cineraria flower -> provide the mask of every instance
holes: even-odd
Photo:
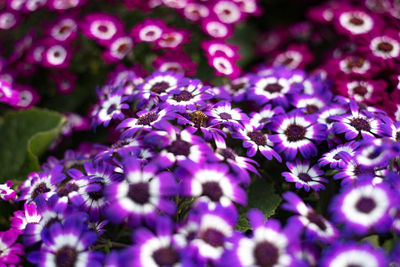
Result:
[[[358,146],[357,142],[352,141],[342,145],[340,145],[330,151],[326,153],[318,160],[319,166],[325,166],[329,164],[331,169],[341,169],[345,168],[347,164],[355,155],[356,150]]]
[[[355,243],[345,243],[339,242],[327,250],[324,254],[321,260],[321,267],[338,267],[359,266],[378,267],[382,267],[387,266],[387,260],[384,251],[381,249],[372,247],[370,243],[364,242],[359,244]]]
[[[227,38],[232,35],[232,29],[233,28],[228,25],[221,22],[216,18],[210,16],[201,21],[201,26],[204,32],[214,38],[219,39],[223,39]]]
[[[122,22],[116,17],[110,15],[106,13],[93,13],[85,16],[80,26],[83,34],[90,38],[94,39],[103,44],[115,37],[118,33],[122,31],[123,27]]]
[[[179,164],[184,161],[188,161],[193,164],[200,164],[206,160],[211,151],[210,147],[205,143],[203,139],[197,136],[192,134],[186,130],[179,131],[178,129],[172,128],[170,130],[164,133],[166,138],[165,142],[163,145],[163,149],[159,152],[156,160],[158,165],[162,166],[163,168],[167,168],[171,166],[176,163]],[[145,137],[154,140],[154,135],[150,135]]]
[[[327,134],[325,125],[317,123],[312,115],[305,115],[297,111],[295,111],[288,114],[280,115],[275,117],[271,124],[271,128],[277,133],[269,136],[270,140],[274,143],[274,148],[276,152],[285,154],[285,157],[289,160],[293,160],[299,152],[306,159],[316,155],[317,153],[317,149],[313,141],[319,141],[324,140]]]
[[[131,37],[129,36],[121,35],[123,36],[116,36],[112,38],[108,43],[107,41],[107,49],[102,55],[106,62],[110,63],[117,62],[121,60],[132,50],[133,46],[133,42]]]
[[[367,166],[360,163],[357,159],[357,157],[354,157],[347,161],[343,168],[339,170],[340,171],[333,176],[334,179],[343,179],[342,184],[348,183],[352,184],[360,179],[367,178],[372,179],[373,183],[380,183],[386,175],[385,168],[376,168],[372,166]]]
[[[219,20],[223,23],[230,24],[234,24],[239,22],[242,17],[241,11],[238,4],[232,1],[224,0],[218,0],[213,5],[211,9],[216,15]]]
[[[397,156],[399,151],[393,148],[394,142],[388,139],[380,139],[376,138],[376,139],[369,140],[361,143],[360,147],[357,150],[356,161],[362,165],[367,167],[380,168],[386,168],[389,164],[389,162]]]
[[[188,109],[192,111],[202,106],[206,106],[206,101],[213,97],[209,92],[209,86],[204,86],[200,80],[195,79],[185,81],[183,85],[169,91],[168,97],[162,105],[161,103],[161,107],[169,107],[169,109],[182,113],[184,113]]]
[[[82,221],[75,217],[70,217],[62,224],[58,223],[54,223],[50,228],[49,234],[43,241],[40,251],[35,251],[28,254],[28,260],[33,263],[37,264],[42,267],[49,266],[87,266],[100,267],[103,258],[103,254],[97,251],[89,251],[89,247],[96,241],[97,237],[95,233],[88,230],[86,225]]]
[[[192,75],[196,74],[197,66],[190,56],[186,54],[182,51],[178,49],[179,50],[169,50],[155,58],[153,62],[153,67],[157,70],[161,72],[173,72],[188,75]]]
[[[309,64],[312,60],[313,56],[307,47],[308,46],[302,45],[290,45],[285,51],[278,54],[274,57],[272,61],[272,65],[276,67],[283,66],[289,69],[295,69],[302,68]]]
[[[274,157],[276,159],[280,162],[282,160],[279,154],[272,148],[273,144],[271,141],[271,136],[265,133],[258,129],[254,126],[246,122],[243,129],[237,128],[236,132],[232,133],[232,138],[243,139],[243,147],[248,148],[247,152],[247,156],[252,157],[259,151],[261,152],[263,156],[270,160]]]
[[[286,164],[290,171],[291,172],[283,172],[282,175],[287,182],[294,182],[297,189],[304,187],[304,190],[308,192],[311,187],[314,191],[318,191],[326,187],[320,182],[328,182],[328,180],[324,178],[320,177],[324,172],[319,169],[316,165],[311,166],[309,161],[304,161],[296,160],[296,163],[287,162]]]
[[[208,57],[208,64],[213,67],[215,71],[215,75],[219,76],[224,75],[232,79],[236,78],[240,75],[241,71],[240,67],[231,59],[224,56],[215,56],[213,57]]]
[[[9,180],[5,182],[7,183],[1,184],[0,185],[0,198],[6,201],[11,200],[16,200],[17,196],[15,191],[11,188],[13,184],[13,182]]]
[[[66,42],[74,40],[77,36],[77,30],[78,26],[76,21],[74,17],[70,16],[64,16],[56,21],[56,22],[47,29],[48,35],[49,35],[56,40],[62,42]]]
[[[45,67],[52,68],[68,68],[71,62],[72,56],[72,52],[70,48],[70,47],[63,43],[55,42],[56,41],[50,42],[49,40],[45,46],[45,47],[41,54],[41,58],[42,58],[41,62]]]
[[[125,178],[122,182],[115,182],[105,188],[105,192],[109,205],[106,210],[107,217],[112,221],[116,223],[120,223],[126,219],[131,226],[138,226],[143,220],[151,225],[157,220],[160,211],[169,215],[174,214],[176,208],[174,202],[167,198],[177,195],[178,187],[174,177],[170,172],[159,172],[157,166],[152,163],[149,163],[143,167],[140,166],[140,162],[134,157],[124,159],[123,167]]]
[[[356,9],[350,9],[346,8],[341,10],[339,9],[336,15],[335,25],[338,31],[347,35],[352,38],[367,34],[372,32],[375,30],[379,29],[379,24],[377,19],[371,15],[362,10]]]
[[[156,42],[162,35],[166,27],[165,23],[162,20],[158,19],[145,19],[144,21],[135,25],[131,30],[130,34],[134,39],[137,42]]]
[[[196,22],[203,18],[205,18],[209,15],[210,11],[208,7],[208,6],[198,2],[188,2],[183,9],[183,14],[185,17],[186,18],[192,21]]]
[[[272,120],[275,115],[280,115],[284,113],[284,109],[280,106],[274,107],[274,108],[269,104],[263,107],[259,112],[254,112],[250,114],[250,124],[254,126],[256,129],[260,129],[260,130],[267,126]]]
[[[319,111],[317,115],[318,116],[318,120],[317,118],[318,123],[326,125],[329,128],[327,129],[330,133],[334,122],[336,122],[331,118],[338,115],[342,115],[346,113],[346,109],[343,107],[339,105],[329,105],[325,107],[324,107]]]
[[[0,232],[0,252],[1,250],[0,259],[0,265],[3,266],[19,266],[19,263],[21,263],[21,259],[19,257],[24,255],[25,254],[23,245],[19,243],[14,243],[18,240],[19,232],[15,231],[14,229],[10,229],[10,230],[4,232]]]
[[[157,49],[177,49],[181,48],[183,44],[189,42],[190,34],[188,31],[182,30],[171,29],[167,28],[168,29],[164,29],[162,34],[160,38],[156,41],[154,48]]]
[[[327,99],[326,99],[321,95],[295,95],[290,103],[297,108],[302,110],[305,114],[314,114],[319,112],[322,108],[327,106]]]
[[[342,58],[332,60],[331,65],[335,70],[335,72],[341,73],[345,75],[349,75],[363,77],[367,78],[372,76],[378,72],[379,68],[374,64],[375,62],[365,56],[359,55],[347,55]]]
[[[227,43],[223,41],[217,40],[211,39],[213,40],[207,40],[202,42],[201,45],[203,49],[208,57],[222,56],[235,60],[239,59],[240,55],[238,51],[238,47]]]
[[[390,227],[391,221],[389,214],[389,210],[393,207],[394,201],[391,190],[385,183],[373,184],[369,182],[363,182],[353,187],[346,187],[335,197],[331,203],[330,208],[333,214],[333,220],[339,223],[343,223],[346,230],[362,235],[373,229],[379,232],[384,232]]]
[[[390,30],[385,30],[384,34],[377,35],[369,41],[369,49],[372,53],[370,54],[375,57],[383,66],[387,66],[390,68],[394,68],[394,63],[400,59],[400,38],[399,38],[396,30],[388,29]]]
[[[10,218],[11,226],[11,228],[19,232],[19,233],[23,233],[28,223],[39,223],[42,218],[42,217],[36,206],[37,205],[33,202],[32,202],[28,204],[24,202],[24,209],[22,210],[15,211],[12,218]]]
[[[125,266],[135,266],[139,267],[152,266],[181,266],[182,258],[184,256],[181,250],[174,244],[173,231],[173,224],[169,218],[161,217],[156,220],[155,234],[147,228],[140,228],[134,232],[132,240],[135,242],[135,245],[123,251],[119,261]]]
[[[245,205],[247,201],[247,196],[244,190],[239,185],[240,179],[236,179],[229,174],[229,167],[224,164],[210,164],[194,165],[190,163],[182,162],[182,168],[178,169],[177,176],[182,179],[181,194],[188,197],[199,197],[197,202],[205,202],[212,208],[221,205],[229,208],[233,207],[233,202]]]
[[[332,223],[319,214],[315,212],[311,206],[306,204],[295,194],[289,191],[283,194],[283,198],[288,202],[283,204],[283,208],[290,211],[294,212],[298,214],[298,216],[291,217],[291,219],[295,224],[299,224],[299,223],[305,227],[307,236],[309,239],[314,240],[314,239],[325,242],[330,243],[334,242],[339,236],[339,232]]]
[[[232,213],[231,211],[219,206],[212,210],[207,209],[207,205],[201,205],[198,209],[198,214],[195,218],[198,227],[194,233],[194,236],[188,245],[189,249],[194,251],[199,262],[199,266],[203,266],[206,262],[210,261],[214,263],[218,263],[222,257],[223,253],[230,244],[229,240],[232,236],[234,232],[233,229],[235,225],[237,218],[236,212]]]
[[[17,13],[3,10],[0,13],[0,30],[9,30],[14,27],[19,23],[20,19],[20,17]]]
[[[266,266],[280,266],[285,267],[292,266],[294,259],[290,252],[290,248],[289,247],[295,243],[297,238],[296,234],[297,230],[292,227],[290,228],[282,229],[279,221],[270,218],[266,223],[264,216],[261,211],[253,209],[248,212],[248,216],[250,224],[253,230],[250,238],[241,234],[236,234],[233,239],[233,247],[231,250],[227,250],[222,259],[226,266],[241,267]]]
[[[250,85],[250,82],[252,75],[248,74],[247,75],[231,80],[231,82],[222,86],[212,88],[215,97],[229,101],[233,100],[235,102],[239,102],[243,101],[246,97],[246,92]]]
[[[122,111],[124,109],[128,109],[129,105],[123,102],[127,101],[128,97],[123,95],[123,91],[121,89],[111,94],[107,99],[101,101],[98,109],[95,113],[95,117],[93,123],[99,125],[103,124],[104,126],[108,126],[108,125],[112,119],[117,119],[121,120],[125,117]]]
[[[359,107],[356,102],[352,100],[349,104],[351,114],[345,114],[338,116],[334,116],[333,119],[337,121],[333,123],[333,129],[335,133],[339,134],[344,133],[344,137],[348,140],[356,139],[360,135],[364,138],[370,138],[375,136],[373,135],[382,136],[389,135],[390,130],[389,126],[385,125],[382,121],[375,117],[370,113],[363,112]]]
[[[337,88],[336,88],[341,95],[346,96],[359,102],[376,103],[380,101],[384,98],[385,94],[385,90],[387,86],[386,82],[382,80],[355,80],[351,79],[349,80],[345,80],[337,82]]]
[[[76,75],[72,73],[67,70],[61,70],[51,75],[52,80],[53,78],[55,85],[56,83],[57,91],[61,94],[69,94],[73,91],[74,91],[76,87],[77,75]],[[37,102],[37,101],[30,101],[33,102]],[[39,96],[36,97],[37,99]],[[34,96],[34,100],[35,100],[35,97]]]
[[[214,105],[210,111],[210,114],[206,114],[212,117],[211,123],[220,124],[221,124],[227,127],[231,127],[236,128],[236,127],[243,128],[242,124],[248,121],[248,118],[246,114],[242,113],[242,111],[238,108],[232,108],[230,103],[222,101]]]
[[[18,200],[24,200],[28,202],[35,200],[36,196],[42,195],[46,199],[47,199],[56,193],[57,187],[56,185],[64,180],[66,176],[63,172],[63,166],[57,165],[48,171],[44,171],[40,173],[36,172],[32,173],[28,176],[28,180],[24,183],[24,187],[19,190],[21,190],[21,194]]]
[[[133,137],[137,131],[150,131],[154,129],[154,128],[159,129],[164,129],[168,128],[169,124],[167,121],[172,119],[176,116],[174,113],[166,109],[160,109],[156,108],[150,111],[143,110],[136,113],[138,118],[128,118],[123,121],[118,125],[117,129],[126,128],[121,136],[124,138],[128,137],[129,138]]]

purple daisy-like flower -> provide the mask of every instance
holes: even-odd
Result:
[[[172,110],[182,113],[188,109],[192,111],[197,109],[200,106],[206,106],[206,100],[212,99],[212,95],[209,92],[209,86],[204,86],[200,80],[195,79],[193,80],[187,80],[180,86],[175,89],[169,91],[168,96],[165,101],[160,107],[168,107]]]
[[[347,35],[352,38],[362,36],[373,32],[379,29],[380,23],[376,17],[367,12],[363,10],[352,8],[343,8],[345,9],[340,9],[336,11],[334,23],[336,28],[338,31]]]
[[[69,42],[74,40],[77,36],[77,32],[78,24],[73,16],[64,16],[60,18],[53,24],[47,29],[48,35],[49,35],[56,40],[62,42]]]
[[[391,68],[393,68],[395,64],[394,63],[400,59],[400,38],[398,37],[397,30],[389,29],[382,33],[383,34],[378,34],[371,39],[369,43],[369,50],[371,51],[371,55],[377,59],[382,65]]]
[[[333,220],[339,223],[343,223],[346,230],[362,235],[373,229],[379,232],[384,232],[391,226],[391,219],[389,215],[389,211],[392,207],[394,203],[394,199],[391,190],[385,183],[373,184],[369,182],[363,182],[353,187],[347,187],[342,190],[339,195],[335,197],[331,203],[330,208],[333,214]]]
[[[273,144],[270,138],[271,136],[259,130],[254,126],[249,123],[245,124],[243,129],[236,129],[236,132],[232,133],[232,138],[244,139],[243,147],[248,148],[247,152],[247,156],[252,157],[259,151],[261,152],[263,156],[270,160],[274,157],[276,159],[280,162],[282,160],[279,154],[272,148]]]
[[[346,109],[343,107],[339,105],[330,105],[321,109],[317,115],[318,116],[317,120],[319,124],[320,123],[326,125],[328,128],[329,133],[335,121],[332,118],[332,117],[345,114],[346,113]]]
[[[157,41],[162,35],[162,34],[166,28],[165,24],[162,20],[158,19],[146,19],[141,23],[139,23],[134,26],[131,31],[130,34],[137,42],[148,42],[153,43]]]
[[[123,59],[133,48],[133,42],[131,37],[130,36],[120,35],[122,36],[117,36],[113,38],[107,44],[107,49],[102,55],[106,62],[110,63],[117,62]]]
[[[212,125],[213,123],[217,124],[221,124],[228,127],[232,127],[237,128],[235,127],[243,128],[242,124],[249,120],[248,119],[247,115],[243,113],[242,112],[239,108],[232,108],[230,103],[228,102],[220,102],[215,105],[212,108],[209,115],[213,117],[211,121]]]
[[[236,179],[230,175],[228,166],[224,164],[204,164],[196,166],[195,165],[188,163],[183,164],[184,168],[178,169],[177,176],[182,179],[181,194],[188,197],[199,197],[197,202],[207,202],[212,209],[220,204],[224,207],[233,207],[233,201],[242,205],[247,204],[247,196],[244,190],[239,185],[238,179]]]
[[[306,115],[296,110],[293,112],[275,117],[271,124],[271,128],[277,133],[269,136],[270,140],[274,143],[274,149],[279,153],[284,153],[286,158],[289,160],[293,160],[299,152],[306,159],[316,155],[317,153],[317,149],[313,141],[320,141],[325,139],[327,135],[326,126],[322,124],[317,123],[314,116],[310,115]]]
[[[204,32],[214,38],[219,39],[223,39],[227,38],[232,35],[233,29],[228,25],[223,23],[213,16],[209,16],[201,21],[201,26]]]
[[[319,240],[324,242],[331,243],[335,241],[338,237],[339,233],[335,226],[329,221],[315,211],[310,205],[306,205],[297,195],[291,192],[287,192],[283,194],[283,198],[288,202],[283,204],[283,208],[290,211],[297,213],[298,215],[291,218],[296,224],[301,223],[306,230],[307,237],[311,240]]]
[[[255,126],[258,129],[262,129],[268,125],[272,120],[275,115],[280,115],[286,112],[284,110],[281,106],[274,107],[274,108],[269,104],[263,107],[259,112],[252,112],[250,115],[250,124]]]
[[[203,139],[199,137],[192,134],[186,130],[179,131],[178,129],[172,128],[167,132],[162,132],[166,134],[167,142],[163,148],[158,154],[157,159],[157,164],[165,168],[172,166],[175,163],[179,164],[184,161],[186,161],[197,164],[200,164],[206,161],[207,157],[211,152],[210,147],[205,143]],[[151,135],[149,138],[153,138]]]
[[[385,177],[386,173],[384,168],[376,168],[372,166],[367,166],[360,163],[357,159],[357,157],[355,157],[346,162],[343,168],[338,170],[340,171],[333,176],[334,179],[343,179],[342,183],[347,183],[351,184],[355,183],[358,179],[368,178],[372,179],[373,183],[378,183],[382,182],[383,178]]]
[[[49,266],[89,266],[100,267],[103,257],[102,253],[95,251],[89,251],[89,247],[96,241],[97,237],[96,233],[88,231],[87,226],[79,219],[73,217],[68,219],[62,224],[56,223],[51,226],[49,230],[49,234],[43,241],[40,251],[35,251],[28,254],[28,260],[33,263],[35,263],[42,267]]]
[[[69,46],[66,44],[60,42],[52,41],[54,40],[46,42],[45,48],[42,53],[41,56],[42,59],[41,62],[45,67],[58,69],[59,68],[68,68],[71,62],[72,56],[72,52]]]
[[[321,260],[321,267],[338,267],[359,266],[378,267],[382,267],[386,266],[387,260],[384,251],[378,248],[373,248],[370,244],[365,242],[360,244],[354,243],[341,243],[339,242],[331,248],[326,251]]]
[[[360,135],[364,138],[370,138],[375,136],[373,135],[380,136],[389,135],[390,130],[389,126],[385,125],[381,120],[375,117],[370,113],[362,111],[359,107],[355,101],[350,101],[349,105],[350,109],[350,114],[346,114],[338,116],[332,118],[337,121],[333,123],[333,129],[335,133],[342,134],[342,132],[347,140],[352,140],[356,138]]]
[[[122,111],[124,109],[128,109],[130,105],[124,103],[128,98],[125,96],[123,96],[123,90],[119,90],[109,95],[106,99],[101,101],[100,105],[95,115],[95,121],[98,125],[102,124],[107,127],[112,119],[117,119],[121,120],[125,117]]]
[[[328,182],[328,180],[324,178],[320,177],[324,172],[319,169],[316,165],[311,166],[309,161],[304,161],[296,160],[296,163],[288,162],[286,164],[288,168],[289,168],[290,172],[283,172],[282,175],[287,182],[295,182],[296,188],[304,188],[304,190],[308,192],[311,187],[314,191],[318,191],[326,187],[320,182]]]
[[[1,250],[0,259],[0,265],[3,266],[15,266],[22,262],[21,261],[20,256],[23,256],[25,254],[23,245],[19,243],[14,243],[18,240],[19,232],[14,230],[15,229],[11,229],[9,230],[4,232],[0,232],[0,252]]]
[[[105,192],[109,205],[106,210],[107,217],[115,223],[119,223],[127,219],[129,224],[133,226],[137,226],[143,221],[152,224],[155,222],[160,211],[167,214],[173,214],[176,208],[174,202],[168,199],[168,197],[175,196],[178,192],[178,187],[174,177],[170,172],[160,172],[156,165],[150,163],[142,167],[140,163],[136,158],[131,157],[125,159],[123,163],[123,167],[125,178],[123,181],[113,183],[105,188]]]
[[[1,184],[0,185],[0,198],[3,200],[7,201],[12,200],[16,200],[17,196],[16,192],[11,188],[13,186],[13,182],[9,180],[5,182],[7,183]]]
[[[327,100],[324,96],[315,94],[316,95],[295,95],[292,100],[291,103],[293,106],[301,110],[306,114],[315,114],[319,112],[322,108],[327,106]]]
[[[242,16],[242,13],[238,4],[235,2],[230,1],[226,0],[220,0],[215,3],[214,3],[211,9],[222,23],[229,24],[233,24],[237,23],[241,20]]]
[[[156,108],[150,111],[146,110],[143,110],[136,113],[137,118],[129,118],[124,120],[118,125],[117,129],[125,129],[121,136],[124,138],[130,138],[134,136],[136,132],[141,131],[150,131],[154,129],[154,128],[159,129],[164,129],[168,128],[169,124],[167,120],[173,119],[176,115],[174,113],[166,109],[160,109]]]
[[[250,238],[241,234],[237,234],[233,239],[233,247],[231,250],[227,250],[222,260],[230,266],[239,267],[266,266],[292,266],[294,259],[290,252],[291,243],[295,242],[297,237],[296,234],[297,230],[287,228],[282,230],[279,221],[272,219],[270,219],[266,222],[263,214],[258,210],[250,210],[248,214],[249,221],[253,230]]]
[[[42,218],[42,217],[36,206],[37,205],[33,202],[32,202],[28,204],[24,202],[24,209],[22,210],[17,211],[13,213],[14,217],[10,218],[11,225],[11,228],[21,233],[23,233],[28,223],[39,223]]]
[[[123,266],[136,266],[140,267],[151,266],[180,266],[181,259],[183,255],[181,250],[175,245],[173,234],[173,224],[169,218],[161,217],[157,219],[155,230],[156,230],[155,234],[146,228],[140,228],[134,232],[132,240],[137,244],[123,251],[120,257],[120,261]]]
[[[50,170],[39,173],[33,173],[28,176],[28,180],[24,183],[24,187],[21,190],[21,194],[18,200],[22,200],[29,201],[35,200],[36,197],[40,195],[47,199],[56,193],[57,187],[56,185],[64,180],[66,176],[63,172],[63,166],[57,165]]]
[[[330,168],[335,169],[344,169],[347,164],[355,155],[356,150],[358,146],[358,142],[348,142],[348,143],[341,145],[338,146],[330,151],[326,153],[318,160],[319,166],[325,166],[329,164]]]
[[[90,38],[94,39],[101,43],[105,43],[115,37],[118,32],[121,32],[123,28],[122,22],[118,18],[106,13],[92,13],[94,14],[89,14],[85,16],[80,26],[83,34]]]

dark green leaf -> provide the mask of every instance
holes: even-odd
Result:
[[[48,147],[55,139],[59,134],[65,121],[64,117],[58,113],[36,108],[28,110],[10,112],[5,115],[0,130],[0,167],[0,183],[10,179],[14,180],[24,178],[30,172],[40,170],[38,158]]]
[[[281,201],[281,197],[274,192],[274,188],[272,183],[269,183],[264,179],[257,178],[257,180],[251,184],[248,190],[248,207],[239,209],[240,217],[236,229],[243,232],[249,230],[250,228],[247,218],[247,211],[251,209],[256,208],[262,211],[266,218],[268,218],[274,214],[276,209],[279,205]]]

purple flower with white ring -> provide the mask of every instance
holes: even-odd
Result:
[[[302,224],[306,231],[307,238],[312,241],[317,240],[328,243],[333,243],[339,236],[339,232],[333,224],[315,211],[310,205],[306,205],[297,195],[290,191],[283,194],[283,198],[288,201],[281,206],[285,209],[297,213],[298,215],[290,218],[297,224]]]
[[[80,266],[87,267],[89,266],[98,267],[102,266],[101,262],[104,256],[103,254],[97,251],[90,251],[89,247],[96,241],[97,237],[96,233],[89,231],[84,223],[75,217],[71,217],[62,224],[56,223],[50,227],[49,234],[43,241],[40,251],[35,251],[28,254],[28,260],[33,263],[35,263],[42,267],[49,266],[63,265],[68,266]]]
[[[19,232],[14,230],[15,229],[10,229],[10,230],[2,232],[0,232],[0,252],[1,250],[0,258],[0,265],[3,266],[16,266],[20,264],[21,262],[20,256],[22,256],[25,254],[23,245],[19,243],[16,243],[17,240],[19,235]]]
[[[157,41],[162,35],[162,34],[166,28],[166,25],[162,20],[158,19],[145,19],[144,21],[135,25],[131,30],[130,35],[134,38],[136,42],[148,42],[153,43]]]
[[[263,156],[270,160],[274,157],[277,161],[281,162],[281,158],[279,154],[272,148],[273,144],[270,139],[271,135],[263,132],[252,125],[247,123],[245,124],[243,129],[236,129],[236,132],[232,133],[232,137],[235,138],[244,140],[243,145],[244,148],[248,148],[247,152],[247,156],[252,157],[256,155],[257,151],[260,151]]]
[[[319,177],[325,173],[319,169],[317,165],[311,166],[309,161],[304,161],[296,160],[296,162],[286,162],[287,167],[289,168],[290,172],[283,172],[282,175],[287,182],[295,182],[295,186],[297,189],[302,188],[308,192],[311,187],[314,191],[318,191],[326,188],[321,182],[328,182],[326,178]]]
[[[96,110],[95,117],[93,123],[99,125],[103,124],[104,126],[108,126],[108,125],[112,119],[117,119],[122,120],[125,116],[122,111],[124,109],[128,109],[129,105],[127,103],[123,103],[128,99],[126,96],[123,96],[123,90],[118,90],[117,92],[113,93],[106,99],[101,101],[97,111]]]
[[[109,204],[105,211],[108,218],[115,223],[120,223],[127,219],[128,224],[132,226],[139,226],[143,221],[151,225],[155,223],[160,212],[170,215],[174,214],[176,209],[175,204],[169,197],[175,196],[178,192],[178,186],[173,175],[169,172],[160,172],[157,166],[153,163],[149,163],[142,167],[139,161],[134,156],[123,160],[123,168],[125,179],[120,182],[115,182],[105,188],[105,192],[106,198]]]
[[[359,144],[356,142],[352,141],[338,146],[337,147],[322,155],[322,156],[318,161],[320,167],[325,166],[329,164],[330,168],[333,169],[344,169],[347,164],[355,155],[356,150]]]
[[[274,148],[276,152],[283,153],[288,160],[293,160],[299,152],[303,157],[307,159],[317,154],[317,149],[314,142],[325,140],[327,133],[326,126],[322,124],[317,123],[314,116],[310,115],[305,115],[296,110],[295,111],[284,115],[275,116],[271,124],[271,128],[276,133],[269,136],[270,140],[274,143]]]
[[[334,116],[342,115],[346,113],[346,109],[344,107],[337,105],[329,105],[331,106],[327,106],[321,109],[317,115],[318,116],[317,121],[322,124],[326,125],[328,127],[328,131],[330,131],[334,122],[336,122],[331,118]]]
[[[206,114],[212,117],[213,117],[210,123],[214,124],[221,124],[227,127],[239,128],[243,128],[242,124],[248,121],[248,119],[247,115],[242,112],[241,109],[237,108],[232,108],[230,102],[225,102],[223,101],[216,104],[211,108],[210,113],[211,114]]]
[[[13,186],[13,182],[9,180],[4,183],[5,184],[0,184],[0,199],[7,201],[12,200],[16,200],[17,196],[16,192],[11,188]]]
[[[99,43],[104,44],[110,40],[123,30],[122,22],[118,18],[106,13],[94,13],[90,14],[87,14],[83,19],[80,25],[83,34],[90,38],[97,40]]]
[[[338,267],[359,266],[378,267],[382,267],[386,266],[387,260],[384,251],[381,249],[372,247],[370,243],[366,242],[360,243],[347,243],[339,242],[330,248],[326,251],[321,259],[321,267]]]
[[[33,202],[32,202],[28,204],[24,202],[24,209],[22,210],[15,211],[12,218],[10,218],[11,226],[11,228],[21,233],[23,233],[28,223],[39,223],[42,218],[42,217],[36,206],[37,205]]]
[[[250,124],[255,126],[256,128],[261,130],[262,129],[268,125],[272,120],[275,115],[280,115],[286,112],[284,110],[281,106],[273,107],[269,104],[267,104],[258,112],[252,112],[250,115]]]
[[[234,178],[229,172],[229,167],[224,164],[204,164],[195,166],[190,163],[182,162],[183,168],[177,169],[177,176],[181,178],[181,195],[189,197],[198,197],[197,202],[204,202],[208,204],[211,209],[221,205],[226,208],[234,208],[233,201],[244,206],[247,202],[247,196],[245,191],[240,187],[239,183],[240,179]]]
[[[364,235],[373,229],[378,232],[386,232],[390,227],[391,223],[391,219],[389,215],[389,211],[395,203],[394,200],[392,190],[385,183],[373,184],[369,182],[362,182],[353,187],[346,187],[331,201],[330,206],[334,221],[338,223],[344,224],[346,230],[350,231],[359,235]]]

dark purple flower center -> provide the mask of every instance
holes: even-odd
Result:
[[[303,127],[296,124],[292,124],[288,126],[288,127],[284,132],[287,137],[288,141],[293,142],[295,142],[304,139],[306,131],[307,130]]]
[[[269,92],[272,93],[280,92],[283,87],[280,84],[276,83],[270,83],[272,84],[267,84],[264,88],[264,90]]]
[[[357,85],[359,86],[356,86],[353,90],[355,94],[357,94],[361,96],[365,96],[365,95],[368,91],[366,87],[361,85]]]
[[[362,197],[357,201],[356,206],[357,210],[363,213],[369,214],[367,213],[369,213],[376,207],[376,203],[375,202],[372,198],[366,197]]]
[[[347,267],[364,267],[362,265],[356,264],[351,264],[347,265]]]
[[[137,124],[144,125],[149,125],[153,122],[157,120],[159,116],[157,113],[153,112],[150,112],[146,114],[139,117],[137,123]]]
[[[203,233],[201,237],[204,241],[214,247],[219,247],[223,246],[225,238],[224,234],[219,231],[215,229],[210,228],[203,232]]]
[[[351,69],[356,68],[361,68],[364,64],[365,63],[365,59],[361,57],[351,57],[347,59],[347,68]]]
[[[400,131],[396,133],[396,141],[400,141]]]
[[[43,183],[38,184],[34,190],[33,189],[32,195],[32,199],[35,199],[37,196],[42,194],[45,193],[49,192],[51,190],[47,187],[46,183],[42,182]]]
[[[225,148],[227,149],[218,149],[217,152],[225,158],[223,159],[230,159],[235,160],[235,155],[233,151],[229,148]]]
[[[99,200],[99,199],[103,198],[104,184],[103,182],[94,182],[95,184],[99,184],[100,186],[100,190],[92,192],[89,192],[88,194],[91,199],[95,201]]]
[[[180,94],[177,94],[173,96],[173,99],[178,102],[184,101],[188,101],[193,98],[193,96],[190,92],[186,91],[181,91]]]
[[[165,92],[166,89],[170,87],[169,83],[162,81],[163,82],[158,82],[153,85],[150,90],[155,93],[159,94]]]
[[[53,217],[55,218],[52,218],[46,223],[44,227],[45,229],[49,229],[54,223],[61,223],[61,220],[57,217]]]
[[[149,184],[144,182],[138,182],[140,183],[133,184],[129,186],[128,196],[135,202],[142,205],[146,203],[148,203],[150,196],[149,188]]]
[[[309,104],[311,105],[307,105],[306,108],[306,110],[308,114],[313,114],[318,112],[319,110],[319,108],[315,105]]]
[[[360,26],[364,24],[364,20],[360,19],[362,18],[355,17],[351,17],[349,21],[351,24],[358,26]]]
[[[56,267],[71,267],[75,266],[78,254],[75,249],[69,246],[64,246],[57,251],[55,255]]]
[[[385,52],[387,53],[393,50],[393,45],[391,43],[383,41],[384,42],[380,42],[377,47],[379,51]]]
[[[267,139],[264,134],[260,131],[252,131],[254,132],[250,132],[247,134],[250,139],[255,142],[258,146],[262,146],[267,144]]]
[[[128,52],[129,47],[127,43],[123,43],[119,45],[117,49],[117,52],[122,54]]]
[[[116,104],[112,104],[112,106],[111,104],[107,110],[107,114],[109,115],[115,111],[117,107],[117,105]]]
[[[178,262],[179,260],[179,256],[175,249],[174,249],[171,247],[164,247],[157,250],[153,253],[153,258],[157,265],[160,266],[171,266]]]
[[[270,121],[271,118],[267,117],[263,118],[259,121],[259,123],[264,124]]]
[[[362,175],[367,175],[374,176],[374,172],[371,168],[360,166],[362,165],[356,165],[353,172],[355,173],[353,174],[357,176]]]
[[[105,25],[99,25],[98,27],[98,31],[103,32],[104,33],[108,31],[108,27]]]
[[[243,82],[239,83],[233,84],[231,86],[231,90],[236,91],[240,90],[241,89],[245,86],[245,83]]]
[[[182,155],[187,157],[190,153],[191,144],[185,141],[181,140],[176,140],[171,143],[171,144],[167,149],[167,150],[175,155]]]
[[[333,158],[333,159],[338,160],[342,159],[341,158],[339,154],[336,154]]]
[[[306,215],[307,219],[312,223],[316,225],[323,231],[325,231],[327,228],[322,216],[314,212],[312,212]]]
[[[309,182],[313,180],[312,179],[309,174],[305,173],[302,173],[298,174],[298,176],[301,180],[305,182]]]
[[[368,121],[362,118],[355,118],[351,120],[350,125],[354,127],[357,131],[370,131],[371,128],[370,125]]]
[[[57,190],[57,192],[58,196],[62,197],[64,196],[68,196],[68,194],[74,191],[76,191],[80,188],[74,183],[66,183],[68,184],[61,185]]]
[[[256,263],[258,266],[267,267],[271,267],[275,265],[278,261],[279,257],[279,249],[273,244],[267,241],[264,241],[257,244],[254,250],[254,255]]]
[[[287,56],[282,63],[282,65],[287,66],[295,60],[291,57]]]
[[[213,202],[218,202],[223,195],[223,191],[218,182],[206,182],[202,184],[202,194],[209,197]]]
[[[63,34],[68,31],[70,31],[71,27],[67,25],[64,25],[60,27],[59,30],[59,34]]]
[[[224,120],[228,120],[232,119],[232,116],[228,113],[224,112],[220,114],[220,118],[222,118]]]

